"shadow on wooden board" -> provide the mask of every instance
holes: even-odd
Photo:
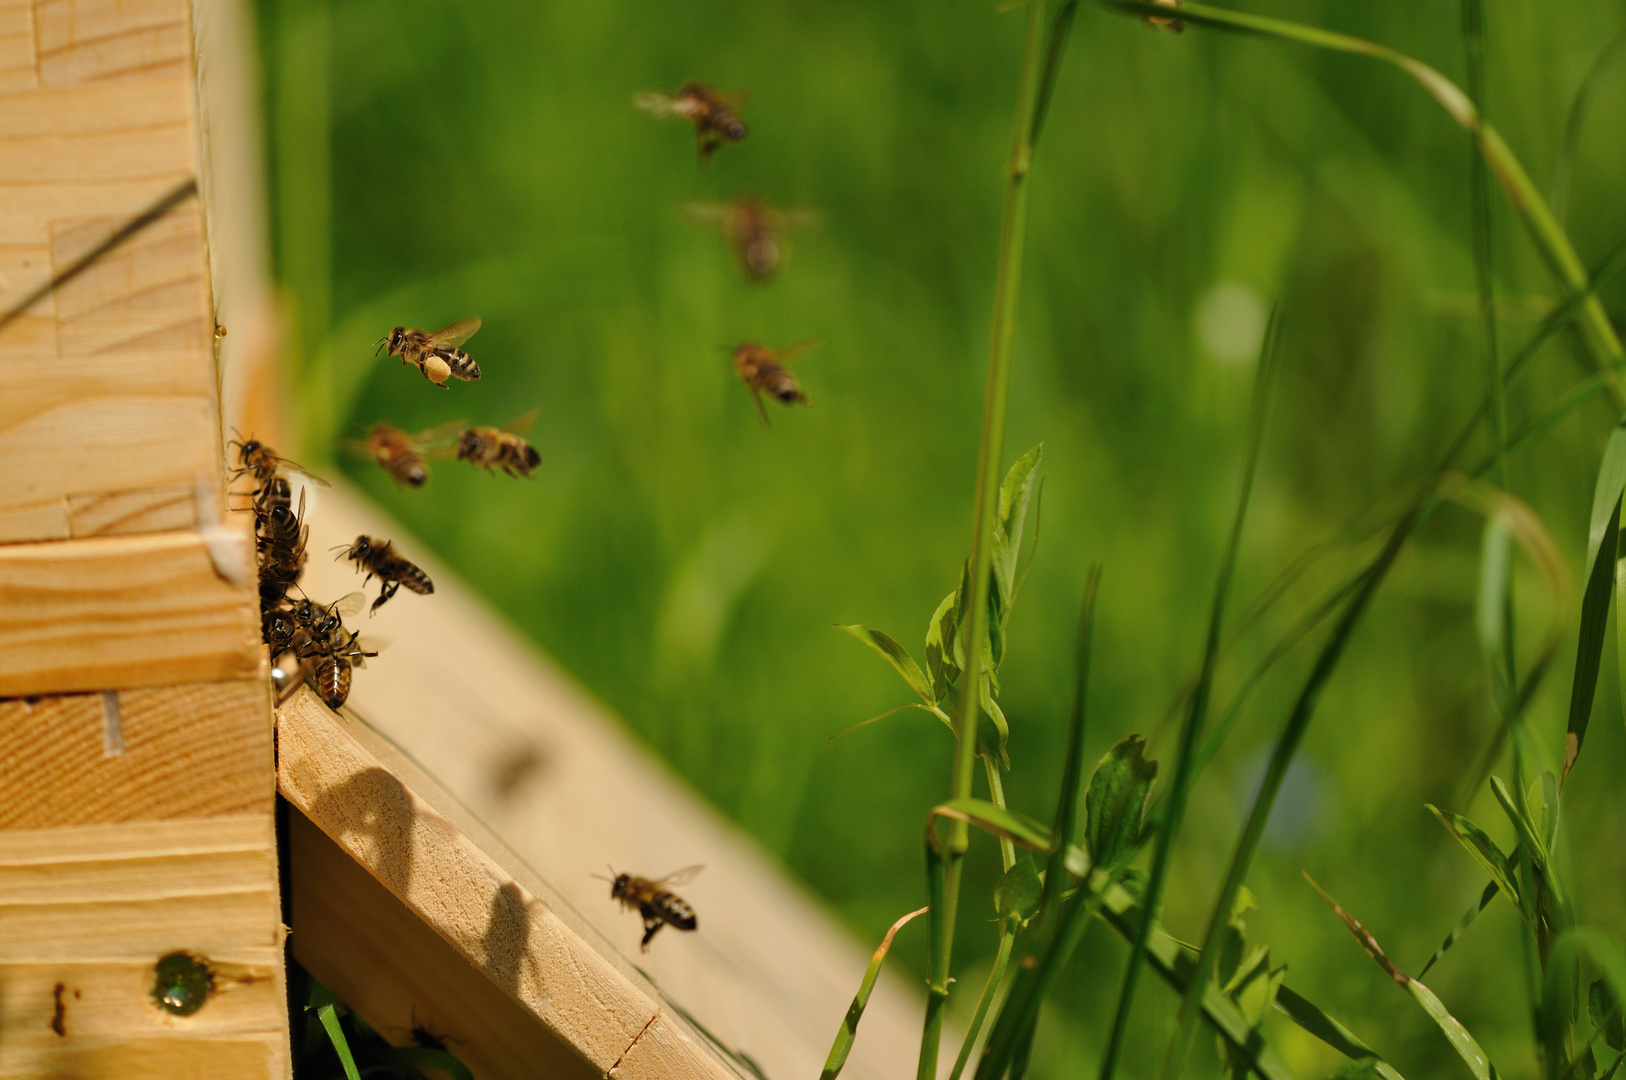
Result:
[[[395,1045],[411,1045],[410,1030],[415,1022],[447,1037],[451,1049],[479,1078],[534,1076],[571,1080],[604,1076],[459,954],[297,809],[290,814],[290,846],[293,877],[290,942],[296,959]]]

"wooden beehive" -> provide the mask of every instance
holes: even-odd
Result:
[[[258,631],[250,533],[226,517],[211,275],[204,235],[207,178],[200,166],[199,107],[191,13],[187,0],[0,0],[0,311],[15,313],[0,330],[8,371],[0,402],[0,747],[0,1075],[159,1077],[199,1075],[281,1078],[290,1071],[274,815],[272,711]],[[158,965],[178,953],[208,976],[179,1010],[160,1005]]]
[[[445,1033],[477,1077],[790,1077],[818,1069],[867,958],[770,860],[647,756],[602,712],[428,557],[437,595],[393,604],[375,623],[398,644],[357,678],[352,711],[338,716],[303,691],[274,712],[254,593],[252,526],[226,509],[223,430],[277,434],[277,321],[266,266],[249,12],[236,0],[0,0],[0,319],[0,347],[13,362],[0,401],[0,1076],[288,1076],[290,1065],[284,947],[390,1040],[405,1043],[415,1020]],[[694,894],[704,931],[664,937],[648,957],[637,953],[639,929],[588,876],[609,860],[656,874],[690,861],[709,865]],[[915,998],[888,974],[876,990],[846,1075],[858,1080],[908,1074],[919,1032]],[[411,541],[343,485],[313,495],[312,549],[368,531]],[[202,1007],[181,1016],[158,1003],[158,964],[177,953],[212,976]],[[335,596],[356,587],[345,566],[312,571],[312,594]],[[282,896],[275,825],[278,785],[287,801]],[[432,646],[447,639],[467,645],[456,658]]]

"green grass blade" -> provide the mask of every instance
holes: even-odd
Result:
[[[856,993],[833,1043],[821,1076],[821,1080],[834,1080],[844,1066],[856,1037],[856,1031],[893,940],[900,929],[918,916],[927,912],[930,908],[922,908],[902,916],[890,928],[873,954]]]
[[[1044,65],[1040,79],[1029,136],[1029,144],[1036,145],[1046,117],[1059,70],[1060,59],[1065,51],[1080,0],[1068,0],[1054,16],[1046,36]]]
[[[1569,1040],[1571,1019],[1576,1013],[1575,995],[1578,981],[1580,959],[1584,953],[1598,966],[1617,1001],[1626,1000],[1626,958],[1611,939],[1597,930],[1582,928],[1567,931],[1557,938],[1548,956],[1539,1017],[1543,1046],[1543,1076],[1549,1080],[1556,1080],[1565,1070],[1564,1052]]]
[[[1156,919],[1176,835],[1181,824],[1187,796],[1194,777],[1196,739],[1206,716],[1210,692],[1219,657],[1224,611],[1258,462],[1280,334],[1280,312],[1273,311],[1262,342],[1247,430],[1247,439],[1242,484],[1213,601],[1204,661],[1187,724],[1182,731],[1174,780],[1164,820],[1160,829],[1151,880],[1146,893],[1146,911]],[[1196,1030],[1201,996],[1207,992],[1215,955],[1212,951],[1202,957],[1181,1006],[1179,1026],[1169,1045],[1162,1071],[1165,1080],[1174,1080],[1182,1073]],[[1128,1000],[1120,1000],[1120,1016],[1127,1020]],[[1130,996],[1133,986],[1126,980],[1124,999]],[[1102,1080],[1110,1077],[1110,1069],[1103,1065]],[[1109,1042],[1109,1054],[1117,1048]]]
[[[1089,668],[1092,649],[1094,612],[1102,569],[1099,563],[1092,566],[1086,581],[1081,604],[1075,652],[1075,692],[1070,713],[1063,770],[1052,830],[1052,846],[1047,859],[1047,871],[1036,931],[1042,940],[1048,938],[1059,903],[1065,876],[1066,845],[1075,842],[1083,774]]]
[[[1568,198],[1574,162],[1586,113],[1603,77],[1626,46],[1626,25],[1603,48],[1588,70],[1576,92],[1567,115],[1565,128],[1554,170],[1551,202],[1554,216],[1562,224],[1567,218]]]
[[[1587,273],[1535,184],[1497,131],[1482,119],[1469,96],[1437,70],[1396,50],[1363,39],[1282,20],[1189,2],[1181,7],[1179,17],[1183,23],[1244,32],[1377,59],[1391,64],[1412,78],[1462,127],[1475,137],[1476,144],[1555,276],[1571,295],[1587,290]],[[1593,297],[1586,301],[1581,315],[1582,335],[1597,370],[1613,375],[1626,355],[1603,306]],[[1098,0],[1104,7],[1128,14],[1168,17],[1168,9],[1142,0]],[[1612,381],[1609,388],[1616,411],[1626,411],[1626,397]]]
[[[1144,903],[1147,916],[1131,946],[1108,1043],[1100,1066],[1100,1080],[1112,1080],[1122,1048],[1145,949],[1145,937],[1158,916],[1172,858],[1174,841],[1180,829],[1194,771],[1193,767],[1199,734],[1207,718],[1211,690],[1219,659],[1226,605],[1258,463],[1280,333],[1280,313],[1273,310],[1261,346],[1246,430],[1242,479],[1226,547],[1220,563],[1208,625],[1203,663],[1178,740],[1173,779],[1160,827]],[[1194,980],[1182,1008],[1182,1026],[1164,1063],[1164,1076],[1179,1072],[1196,1025],[1201,996],[1207,988],[1206,970]]]
[[[1006,919],[1003,924],[994,964],[989,973],[960,1050],[950,1074],[949,1080],[959,1080],[964,1071],[986,1018],[993,999],[1004,976],[1016,935],[1014,920]],[[830,1080],[825,1076],[820,1080]]]
[[[360,1076],[345,1035],[340,1024],[335,1005],[330,1002],[316,1007],[317,1016],[326,1032],[343,1068],[347,1080],[360,1080]]]
[[[885,659],[903,678],[908,685],[929,705],[935,701],[932,686],[924,671],[904,647],[894,639],[882,632],[859,624],[834,624],[840,629],[867,645]]]
[[[1614,575],[1622,490],[1626,488],[1626,422],[1621,423],[1610,435],[1598,472],[1589,527],[1588,546],[1578,648],[1570,702],[1563,774],[1565,778],[1579,753],[1590,718],[1598,678]]]
[[[1487,883],[1478,901],[1466,912],[1425,964],[1419,973],[1418,978],[1424,977],[1436,962],[1444,956],[1463,935],[1484,909],[1488,907],[1500,890],[1495,880]],[[1515,857],[1519,854],[1516,848]]]
[[[1482,897],[1480,908],[1495,894],[1496,889],[1504,891],[1527,921],[1531,918],[1516,886],[1512,865],[1490,837],[1465,817],[1453,813],[1447,814],[1431,804],[1425,804],[1445,828],[1470,854],[1491,877],[1491,884]]]
[[[1403,1080],[1399,1073],[1372,1048],[1337,1020],[1284,984],[1278,988],[1273,1004],[1276,1009],[1303,1029],[1354,1061],[1371,1061],[1375,1072],[1386,1080]]]
[[[936,1063],[941,1035],[943,1010],[946,1006],[949,990],[948,956],[954,921],[953,907],[957,899],[957,885],[951,892],[949,878],[959,874],[958,859],[951,865],[945,857],[944,846],[934,819],[929,819],[925,835],[926,861],[930,925],[930,944],[927,999],[917,1080],[936,1080]]]
[[[1436,1023],[1477,1080],[1495,1080],[1497,1073],[1482,1048],[1462,1024],[1454,1018],[1428,987],[1400,971],[1388,958],[1373,936],[1306,873],[1304,877],[1352,933],[1367,952],[1385,971],[1411,995]]]

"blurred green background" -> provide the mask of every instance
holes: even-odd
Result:
[[[829,744],[826,737],[909,698],[897,676],[831,623],[867,622],[919,652],[927,620],[965,557],[1021,18],[981,3],[341,0],[260,0],[278,270],[298,324],[297,393],[311,458],[383,417],[411,430],[461,417],[500,425],[536,403],[542,467],[530,484],[443,465],[426,491],[401,491],[370,464],[340,456],[341,467],[625,719],[630,729],[824,896],[866,941],[924,898],[919,837],[927,808],[947,795],[951,737],[911,710]],[[1206,31],[1157,32],[1083,5],[1036,162],[1006,460],[1043,439],[1046,481],[1038,558],[1014,616],[1002,699],[1011,723],[1011,804],[1047,818],[1056,785],[1077,600],[1088,564],[1105,562],[1089,727],[1090,760],[1128,731],[1146,732],[1168,767],[1171,701],[1198,664],[1212,583],[1235,495],[1255,345],[1272,301],[1286,318],[1281,369],[1232,609],[1239,612],[1293,556],[1418,478],[1485,391],[1470,235],[1468,138],[1408,80],[1372,62]],[[1458,808],[1510,845],[1511,833],[1486,793],[1464,790],[1496,730],[1473,630],[1481,521],[1451,509],[1434,518],[1405,554],[1325,697],[1250,880],[1262,906],[1249,923],[1295,986],[1377,1045],[1408,1076],[1468,1075],[1438,1031],[1361,951],[1298,876],[1306,868],[1414,972],[1480,891],[1482,875],[1421,804]],[[1539,184],[1549,186],[1570,99],[1626,12],[1606,0],[1509,0],[1487,6],[1487,110]],[[1166,904],[1170,932],[1196,939],[1271,741],[1304,674],[1313,644],[1280,665],[1195,793]],[[1623,728],[1612,660],[1607,662],[1586,751],[1565,792],[1565,845],[1581,922],[1626,934]],[[1428,980],[1509,1075],[1535,1075],[1513,910],[1499,901]],[[1596,461],[1615,417],[1595,401],[1511,463],[1511,488],[1540,511],[1579,576]],[[1626,234],[1626,71],[1602,80],[1580,146],[1567,224],[1586,262]],[[1042,1027],[1034,1076],[1079,1076],[1103,1045],[1125,949],[1099,926],[1086,938]],[[1458,4],[1254,0],[1245,6],[1382,41],[1463,78]],[[750,194],[819,213],[775,281],[748,282],[715,229],[695,225],[681,208]],[[750,136],[698,168],[691,130],[634,111],[631,96],[696,78],[749,93]],[[396,323],[433,327],[472,313],[485,325],[469,346],[485,378],[443,394],[368,345]],[[814,405],[760,423],[721,346],[813,338],[826,342],[796,365]],[[1498,192],[1494,235],[1504,356],[1552,304],[1551,280]],[[964,1011],[991,960],[997,851],[975,847],[955,960]],[[1231,654],[1217,686],[1222,705],[1268,646],[1366,549],[1338,547]],[[1580,349],[1560,338],[1510,392],[1515,422],[1580,378]],[[1154,1071],[1167,1035],[1173,998],[1144,980],[1124,1075]],[[1560,756],[1577,615],[1571,608],[1558,666],[1531,711],[1550,753]],[[1338,1060],[1299,1030],[1274,1020],[1266,1030],[1297,1075],[1327,1075]],[[1519,568],[1524,655],[1547,618],[1538,580]],[[901,939],[899,962],[922,969],[924,934]],[[1196,1072],[1217,1070],[1205,1038]]]

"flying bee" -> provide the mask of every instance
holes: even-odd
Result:
[[[379,596],[371,606],[370,613],[374,613],[403,586],[415,593],[422,595],[432,594],[434,590],[432,580],[423,570],[396,552],[391,542],[363,534],[357,537],[353,544],[343,548],[340,556],[357,562],[357,568],[367,570],[363,585],[374,576],[380,577],[381,585]]]
[[[508,475],[529,477],[532,470],[540,464],[541,456],[532,444],[522,437],[534,423],[540,411],[538,407],[523,414],[500,429],[486,426],[471,427],[463,431],[457,443],[456,458],[488,470],[503,469]]]
[[[725,96],[710,86],[691,80],[684,83],[675,94],[647,92],[634,95],[634,106],[659,117],[680,117],[690,120],[695,128],[701,164],[706,164],[712,153],[726,142],[740,142],[749,133],[737,110],[744,101],[744,95]]]
[[[1149,27],[1163,26],[1172,32],[1178,33],[1183,32],[1185,24],[1178,19],[1148,15],[1142,17],[1145,24]],[[1153,4],[1174,8],[1181,6],[1183,0],[1151,0]]]
[[[384,420],[373,425],[363,440],[349,440],[346,444],[350,449],[367,454],[399,484],[419,488],[428,481],[429,471],[425,456],[446,446],[466,425],[460,420],[410,435]]]
[[[478,365],[459,347],[480,329],[481,321],[478,317],[459,320],[433,333],[399,326],[374,343],[374,354],[387,345],[387,355],[401,357],[403,364],[415,365],[429,381],[445,390],[447,378],[454,377],[464,381],[476,381],[482,376]]]
[[[318,694],[329,707],[336,710],[346,702],[351,687],[353,668],[365,667],[365,659],[377,656],[378,652],[364,650],[360,643],[360,634],[345,630],[341,625],[329,638],[303,640],[295,651],[301,660],[314,663],[309,676]]]
[[[227,445],[238,450],[239,466],[231,471],[230,477],[234,480],[246,475],[252,475],[257,483],[257,492],[274,479],[280,471],[285,470],[299,473],[308,481],[320,487],[329,486],[326,482],[295,462],[282,457],[266,444],[252,438],[245,440],[240,436]]]
[[[807,226],[817,219],[810,211],[778,209],[759,199],[747,197],[723,204],[692,204],[685,208],[689,218],[700,223],[718,225],[742,266],[754,280],[764,281],[778,269],[786,255],[785,235],[791,231]]]
[[[620,902],[624,910],[639,909],[645,930],[640,950],[647,953],[651,940],[663,925],[670,925],[679,930],[690,931],[697,929],[697,918],[692,906],[672,892],[670,888],[690,882],[705,867],[697,865],[684,868],[656,881],[624,873],[617,874],[611,866],[612,878],[593,876],[611,883],[611,898]]]
[[[754,341],[744,341],[733,350],[732,361],[736,372],[752,395],[754,403],[765,426],[769,424],[768,416],[760,396],[765,393],[786,405],[796,404],[809,405],[809,401],[795,376],[783,366],[783,361],[819,344],[820,340],[808,340],[776,351]]]

